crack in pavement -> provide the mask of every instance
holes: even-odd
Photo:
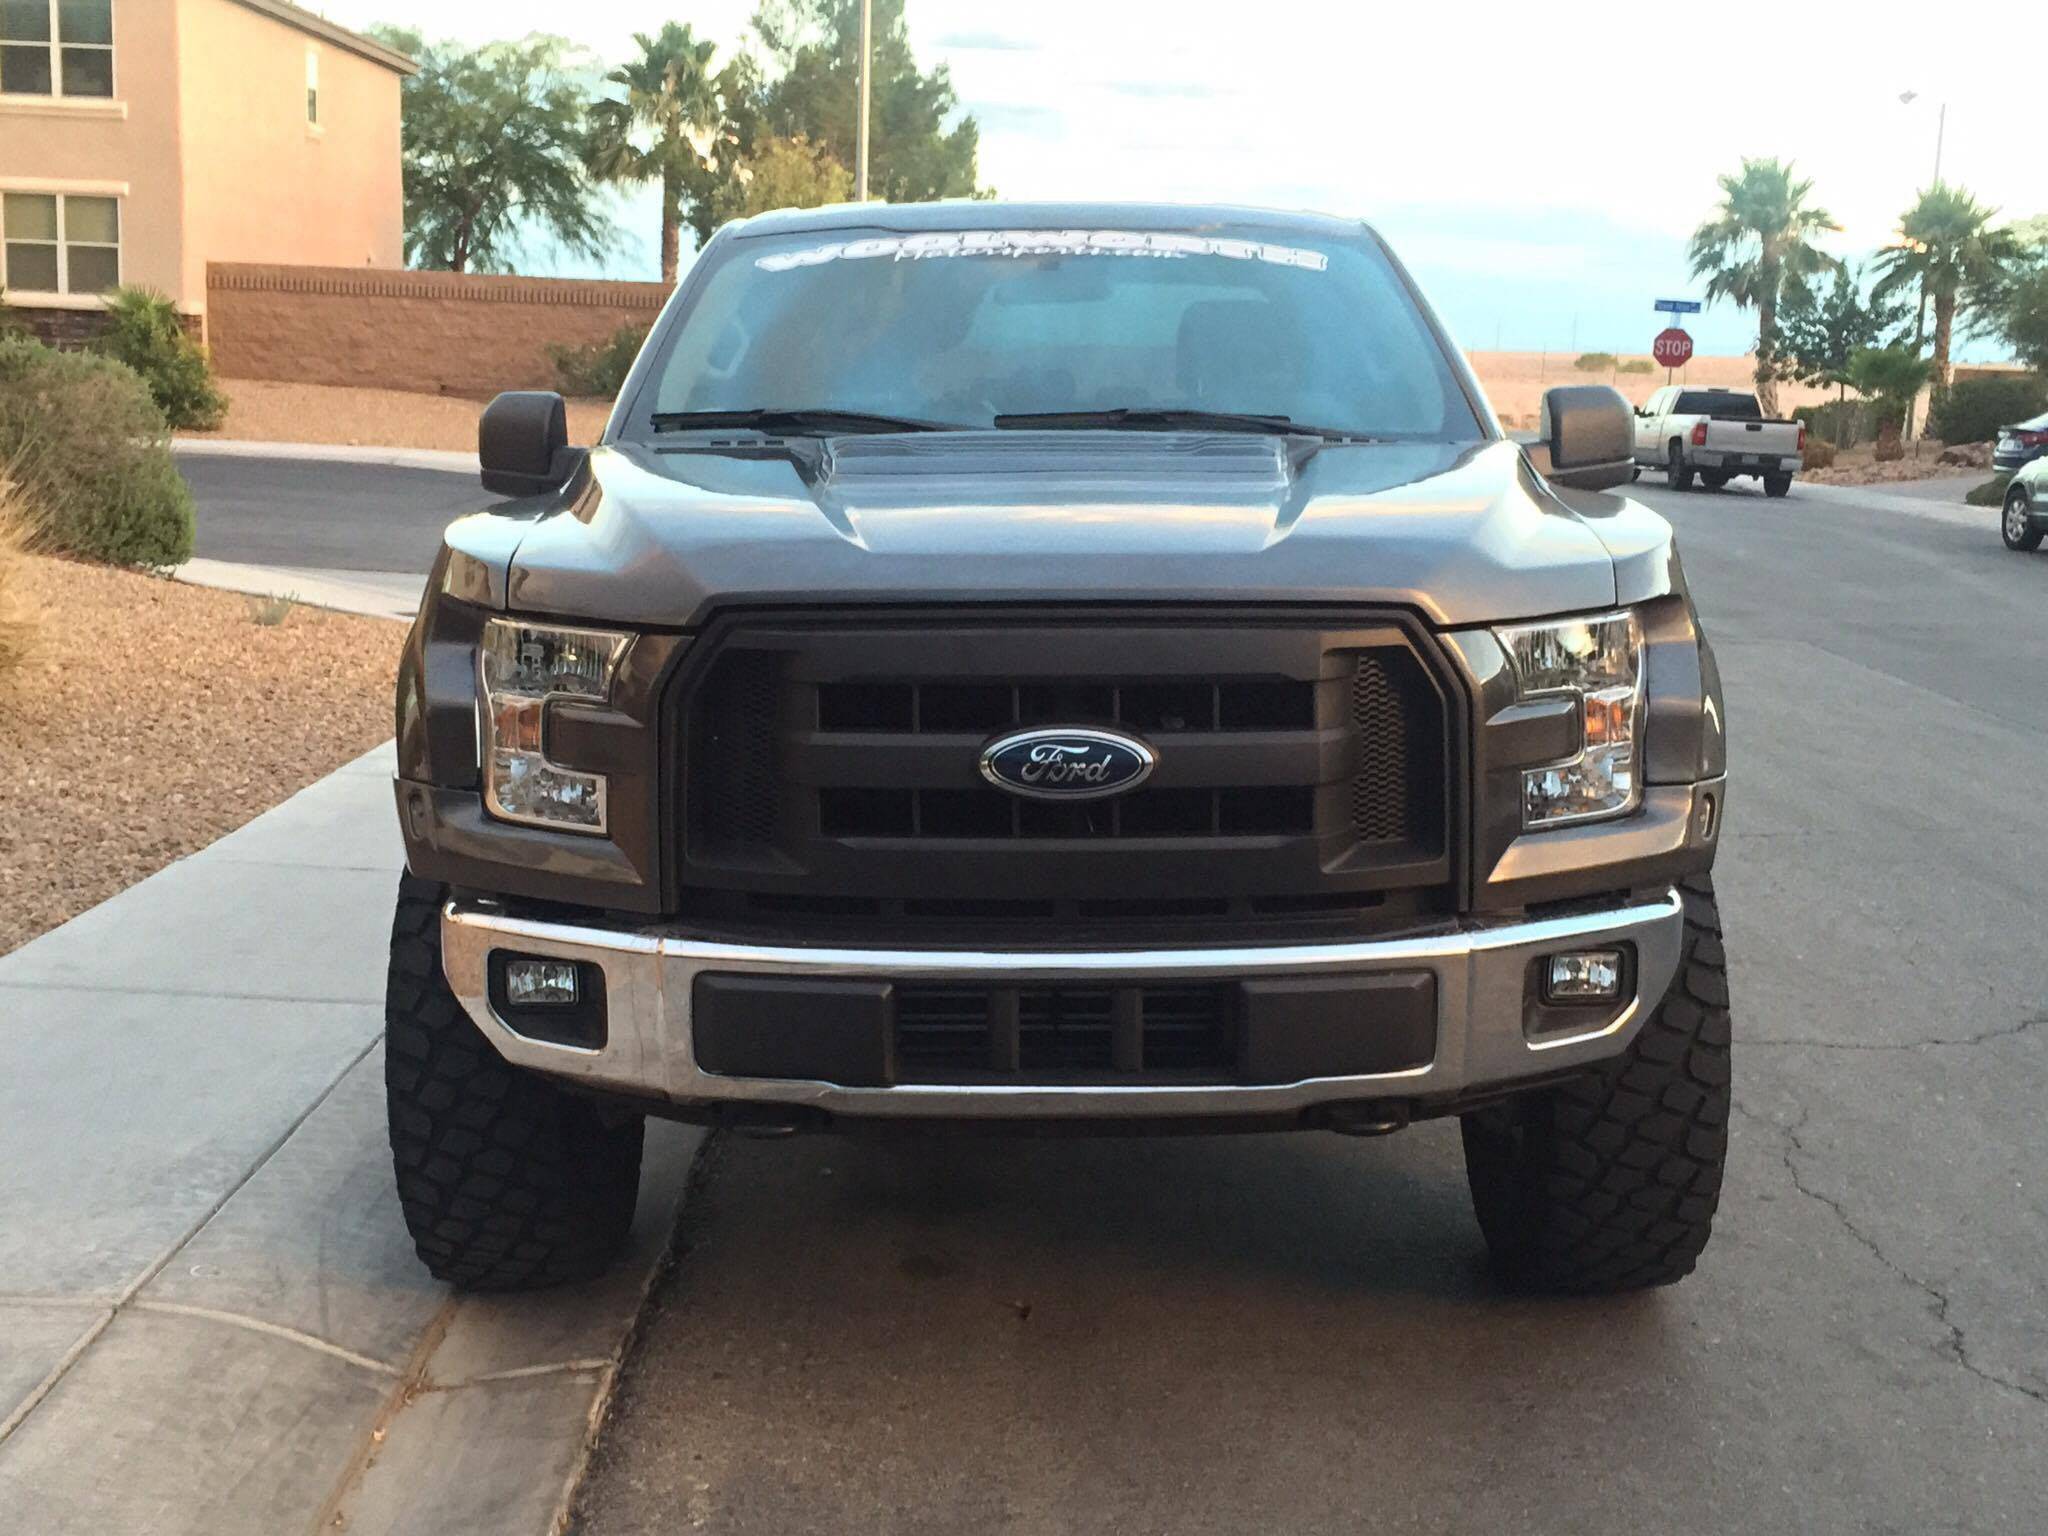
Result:
[[[1867,1052],[1898,1052],[1937,1048],[1968,1048],[1999,1040],[2019,1037],[2040,1026],[2048,1024],[2047,1013],[1971,1036],[1956,1038],[1936,1038],[1890,1042],[1839,1041],[1809,1038],[1762,1038],[1742,1037],[1739,1043],[1745,1047],[1774,1047]]]
[[[1738,1113],[1779,1135],[1786,1144],[1779,1158],[1797,1192],[1830,1210],[1843,1230],[1874,1257],[1892,1275],[1926,1297],[1928,1311],[1948,1337],[1941,1351],[1967,1372],[1985,1382],[2041,1404],[2048,1404],[2048,1390],[2034,1388],[1982,1366],[1970,1357],[1964,1328],[1951,1318],[1952,1299],[1944,1290],[1912,1273],[1889,1256],[1878,1243],[1858,1226],[1843,1202],[1807,1183],[1795,1159],[1808,1151],[1800,1134],[1810,1120],[1810,1107],[1801,1104],[1797,1118],[1789,1125],[1780,1125],[1736,1100],[1732,1105]]]

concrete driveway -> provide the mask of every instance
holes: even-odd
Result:
[[[1720,872],[1737,1025],[1735,1149],[1719,1230],[1696,1277],[1674,1290],[1614,1301],[1503,1298],[1483,1275],[1452,1125],[1426,1125],[1379,1143],[1316,1137],[1159,1141],[721,1142],[711,1155],[580,1506],[583,1536],[620,1536],[686,1524],[704,1532],[1390,1532],[2039,1532],[2048,1493],[2048,891],[2040,785],[2048,744],[2042,613],[2048,613],[2048,557],[2008,554],[1986,511],[1938,506],[1910,515],[1848,490],[1676,495],[1646,479],[1644,498],[1674,516],[1727,681],[1734,779]]]

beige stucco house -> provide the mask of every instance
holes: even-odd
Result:
[[[209,260],[393,268],[403,266],[399,85],[416,67],[411,60],[283,0],[0,0],[0,281],[10,308],[53,337],[89,333],[101,293],[118,282],[161,289],[203,324]]]

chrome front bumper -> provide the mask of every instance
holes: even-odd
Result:
[[[1682,900],[1675,890],[1621,907],[1529,921],[1468,924],[1427,936],[1342,944],[1051,953],[844,949],[737,945],[696,938],[672,927],[605,928],[514,918],[488,905],[454,902],[444,910],[443,966],[454,993],[491,1043],[513,1063],[591,1085],[696,1105],[730,1102],[807,1106],[837,1115],[872,1117],[1070,1119],[1284,1113],[1343,1100],[1445,1097],[1503,1086],[1600,1061],[1622,1051],[1671,983],[1679,961],[1683,928]],[[691,1010],[696,978],[705,973],[820,979],[874,978],[991,983],[1204,980],[1423,971],[1436,976],[1438,1007],[1437,1047],[1428,1065],[1392,1074],[1315,1078],[1286,1084],[1053,1085],[1029,1082],[853,1087],[820,1081],[733,1077],[702,1071],[693,1057]],[[489,956],[495,950],[589,962],[605,972],[608,1043],[588,1050],[532,1039],[509,1028],[490,1001]],[[1634,995],[1583,1030],[1526,1035],[1524,1005],[1532,961],[1561,948],[1632,945]]]

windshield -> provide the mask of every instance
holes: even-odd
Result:
[[[636,429],[689,412],[832,411],[986,429],[1002,417],[1107,411],[1187,411],[1279,417],[1317,429],[1374,437],[1448,441],[1485,435],[1414,301],[1374,241],[1312,238],[1290,229],[1187,232],[1072,229],[927,232],[829,231],[730,240],[671,331],[634,413]]]

